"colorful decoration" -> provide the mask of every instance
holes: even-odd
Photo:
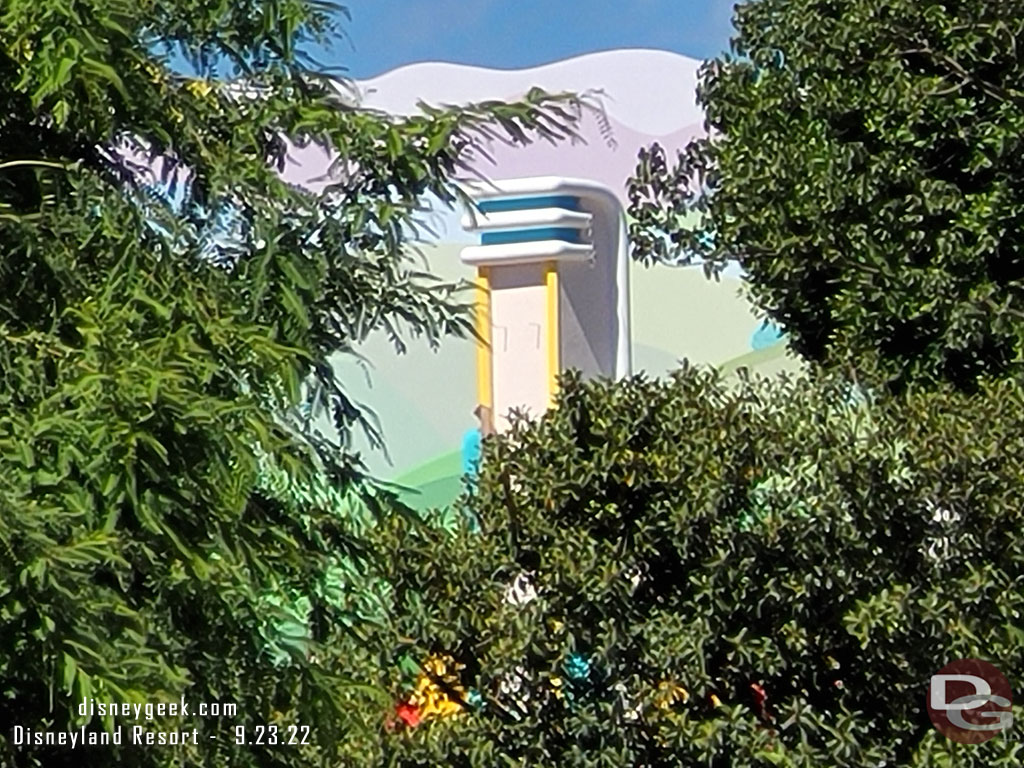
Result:
[[[585,680],[590,676],[591,670],[591,661],[580,653],[574,653],[569,655],[563,667],[566,675],[570,680],[577,681],[581,681]]]
[[[523,572],[517,576],[513,582],[505,589],[505,601],[513,605],[520,606],[525,605],[537,598],[538,594],[534,583],[532,574],[528,572]]]
[[[449,656],[432,656],[425,661],[414,691],[409,702],[417,707],[420,716],[424,719],[435,717],[445,717],[462,712],[467,695],[466,691],[460,684],[459,672],[463,669],[463,665],[457,663]]]
[[[554,695],[560,701],[565,699],[565,691],[564,680],[560,677],[554,675],[549,682],[553,689]]]
[[[655,695],[655,706],[662,711],[666,711],[670,709],[675,705],[679,703],[686,703],[689,699],[689,694],[686,689],[670,681],[662,681],[658,685]]]
[[[755,707],[758,711],[758,715],[764,720],[773,721],[774,717],[768,712],[766,704],[768,696],[764,688],[758,683],[751,683],[750,688],[754,695]]]
[[[503,701],[513,704],[518,711],[510,709],[510,713],[518,718],[521,713],[525,713],[527,704],[531,698],[528,686],[528,673],[525,667],[519,666],[503,675],[500,679],[498,685],[498,695]]]
[[[419,708],[410,702],[400,702],[396,707],[396,716],[409,727],[417,727],[421,721],[421,714]]]

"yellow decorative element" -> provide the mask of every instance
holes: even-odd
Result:
[[[563,681],[560,677],[553,677],[549,680],[551,684],[554,689],[554,694],[556,698],[560,700],[564,698]]]
[[[556,619],[550,619],[549,622],[550,628],[553,633],[560,633],[565,627],[564,623]]]
[[[154,83],[158,85],[162,85],[166,84],[168,78],[164,69],[156,66],[150,61],[145,61],[141,63],[140,68],[145,75]]]
[[[425,719],[432,717],[445,717],[459,713],[463,708],[462,702],[467,694],[460,684],[458,672],[464,667],[447,656],[431,656],[423,663],[423,672],[418,679],[410,701],[419,709],[421,716]],[[453,699],[452,694],[458,697]]]
[[[192,80],[187,84],[186,89],[194,95],[203,98],[207,96],[212,92],[213,88],[206,80]]]
[[[553,404],[557,389],[557,378],[560,372],[561,361],[560,356],[559,305],[559,289],[557,263],[551,262],[546,267],[547,328],[548,362],[549,386],[548,384],[549,399]]]
[[[712,694],[710,697],[711,703],[713,707],[719,707],[722,703],[720,699],[716,695]]]
[[[477,355],[477,379],[478,391],[477,398],[479,405],[489,408],[493,407],[492,370],[492,343],[490,297],[490,277],[488,268],[482,267],[478,271],[475,325],[476,331],[483,343],[478,342]]]
[[[678,685],[669,681],[662,681],[658,686],[655,696],[655,703],[658,708],[663,710],[667,710],[677,703],[686,703],[689,698],[689,694],[685,689]]]

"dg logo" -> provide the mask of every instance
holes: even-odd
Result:
[[[951,662],[931,677],[927,705],[930,718],[935,727],[948,738],[959,743],[977,745],[1012,727],[1012,695],[1009,683],[999,670],[990,663],[977,659],[963,659]]]

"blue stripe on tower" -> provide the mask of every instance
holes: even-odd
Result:
[[[553,240],[565,241],[572,243],[582,243],[581,234],[578,229],[568,228],[548,227],[495,232],[486,232],[481,234],[481,245],[492,245]]]
[[[580,210],[578,198],[573,196],[533,196],[531,197],[509,198],[486,200],[477,203],[479,210],[484,213],[526,210],[538,208],[562,208],[574,211]]]

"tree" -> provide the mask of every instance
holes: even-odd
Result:
[[[390,665],[402,726],[382,741],[385,766],[733,766],[1015,766],[1019,761],[1019,742],[1001,737],[960,751],[932,728],[926,708],[929,677],[952,659],[977,657],[992,661],[1012,681],[1024,674],[1018,582],[1024,551],[1019,537],[1023,391],[1018,381],[987,384],[973,396],[946,388],[858,402],[841,378],[726,382],[714,374],[683,369],[669,380],[608,382],[564,378],[556,407],[535,423],[522,423],[486,444],[478,487],[465,499],[481,526],[393,536],[394,655]],[[402,654],[418,660],[420,668],[402,681]]]
[[[633,233],[640,259],[669,260],[682,248],[707,258],[712,269],[735,257],[746,271],[754,303],[785,328],[794,350],[812,360],[866,374],[873,369],[891,386],[948,381],[970,389],[980,375],[1000,375],[1021,370],[1024,261],[1021,222],[1024,178],[1020,142],[1024,103],[1017,47],[1024,33],[1021,2],[881,0],[762,0],[737,5],[731,53],[703,66],[698,94],[711,132],[670,163],[659,146],[644,153],[632,184]],[[679,214],[696,209],[702,213],[701,225],[689,227]]]
[[[369,620],[377,582],[352,585],[362,563],[373,558],[364,536],[391,501],[366,481],[344,442],[362,417],[328,364],[377,329],[387,329],[399,348],[411,334],[432,342],[470,329],[456,287],[435,283],[410,259],[408,234],[423,193],[454,201],[453,175],[478,136],[496,134],[512,141],[565,136],[576,100],[532,93],[521,104],[437,110],[401,121],[358,109],[302,58],[302,44],[334,35],[341,8],[315,0],[170,1],[14,0],[0,14],[0,368],[0,690],[4,722],[33,730],[113,727],[112,718],[79,716],[79,703],[223,702],[238,705],[235,718],[167,717],[140,723],[118,718],[117,724],[159,730],[198,728],[199,745],[148,749],[125,745],[87,750],[16,745],[10,728],[3,733],[1,762],[12,765],[123,764],[289,765],[337,755],[369,699],[361,622]],[[281,175],[290,145],[317,142],[337,160],[338,175],[323,191],[293,187]],[[306,724],[321,748],[237,745],[232,726],[272,724]],[[342,443],[326,438],[313,425],[319,412],[328,412]],[[168,65],[170,52],[187,58],[195,74],[181,77]]]

